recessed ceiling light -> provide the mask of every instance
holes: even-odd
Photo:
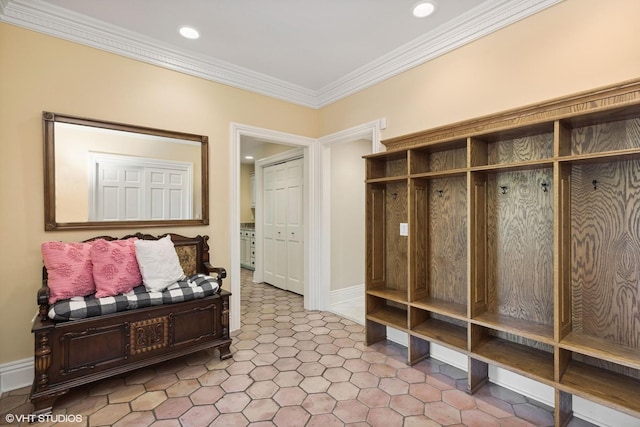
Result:
[[[255,158],[252,156],[245,156],[246,161],[247,160],[251,160]]]
[[[426,17],[434,13],[436,9],[436,4],[432,1],[420,1],[413,6],[412,12],[415,17],[421,18]]]
[[[198,30],[192,27],[188,26],[181,26],[178,31],[181,35],[186,38],[191,39],[198,39],[200,36]]]

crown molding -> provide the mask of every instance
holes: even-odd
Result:
[[[0,21],[4,22],[172,70],[315,109],[323,107],[401,73],[554,5],[564,0],[493,0],[471,10],[454,20],[371,62],[317,91],[309,89],[213,58],[187,52],[182,52],[169,45],[141,35],[38,0],[0,0]]]
[[[318,94],[318,105],[322,106],[330,104],[429,61],[514,23],[563,1],[559,0],[493,0],[468,11],[455,19],[431,31],[350,73],[321,89]]]

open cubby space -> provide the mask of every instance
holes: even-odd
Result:
[[[547,384],[553,383],[554,377],[554,346],[490,328],[471,324],[471,350],[474,356],[485,362],[509,369],[520,374]]]
[[[601,338],[577,332],[571,332],[560,342],[560,346],[564,349],[578,352],[596,358],[613,361],[622,366],[630,367],[633,369],[640,369],[640,352],[638,347],[634,347],[618,344],[606,338]]]
[[[368,290],[384,292],[388,292],[395,296],[391,299],[407,301],[408,261],[407,263],[408,237],[400,234],[400,223],[407,223],[407,180],[396,181],[383,183],[367,184],[367,220],[366,229],[367,249],[366,282]]]
[[[640,371],[603,360],[564,350],[559,350],[563,353],[561,358],[564,362],[560,380],[560,388],[565,391],[615,408],[634,416],[640,416],[640,401],[638,397],[640,392]]]
[[[554,141],[554,134],[553,123],[542,123],[544,124],[523,128],[512,129],[471,138],[471,155],[470,164],[472,166],[510,165],[525,162],[532,163],[552,159],[554,155],[553,145]]]
[[[564,131],[560,149],[561,153],[576,156],[587,156],[591,154],[604,154],[610,152],[640,150],[640,110],[636,105],[636,108],[619,109],[587,115],[561,121],[561,127]]]
[[[640,160],[625,160],[612,162],[573,165],[571,169],[571,269],[571,332],[563,342],[579,347],[585,345],[594,349],[594,353],[613,357],[620,362],[627,360],[630,366],[640,366],[640,318],[638,314],[640,293]]]
[[[366,300],[366,316],[367,320],[371,320],[383,325],[394,327],[394,328],[406,331],[408,326],[408,320],[407,305],[399,303],[375,296],[376,295],[367,295]]]
[[[466,352],[467,348],[467,323],[464,321],[424,310],[414,307],[410,307],[410,327],[411,333],[423,339],[443,345],[458,351]]]
[[[407,152],[403,150],[395,153],[380,155],[373,155],[368,158],[366,169],[366,179],[375,179],[394,178],[406,176],[408,175],[408,165]]]
[[[474,223],[475,237],[473,299],[472,318],[504,330],[508,328],[523,329],[526,333],[539,338],[553,339],[554,293],[554,224],[553,169],[546,168],[528,170],[477,174],[473,176]]]
[[[410,159],[410,172],[412,175],[433,172],[439,172],[465,169],[467,165],[466,159],[467,147],[467,139],[451,141],[411,149],[409,153]]]
[[[466,318],[467,289],[467,182],[466,176],[432,179],[417,179],[411,181],[412,229],[418,231],[412,234],[410,263],[412,267],[410,301],[421,304],[425,307],[444,314]]]

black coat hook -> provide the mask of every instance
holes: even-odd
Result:
[[[506,194],[507,192],[507,187],[505,186],[500,186],[501,192],[502,194]]]
[[[546,182],[544,182],[542,183],[541,184],[544,193],[548,192],[548,190],[549,184]]]
[[[597,190],[599,183],[600,182],[595,179],[592,181],[593,189],[596,190]]]
[[[439,195],[439,197],[442,197],[443,195],[444,190],[440,189],[441,190],[437,190],[437,191]]]

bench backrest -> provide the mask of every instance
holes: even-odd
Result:
[[[186,276],[199,273],[207,274],[207,270],[204,264],[209,262],[209,247],[207,243],[209,237],[200,235],[193,237],[188,237],[173,233],[169,233],[158,236],[149,235],[149,234],[136,233],[136,234],[124,236],[120,239],[125,239],[133,237],[145,240],[157,240],[164,237],[169,234],[176,250],[180,263]],[[109,240],[117,240],[114,238],[100,237]]]
[[[134,237],[145,240],[158,240],[169,234],[176,250],[179,260],[184,272],[186,276],[198,273],[209,274],[206,265],[210,260],[209,255],[209,247],[207,242],[209,238],[207,235],[202,236],[188,237],[173,233],[168,233],[157,236],[149,235],[151,234],[136,233],[119,238],[108,236],[98,236],[83,241],[88,242],[99,239],[104,239],[109,241],[126,239]],[[43,265],[43,280],[47,280],[47,274],[46,269]]]

